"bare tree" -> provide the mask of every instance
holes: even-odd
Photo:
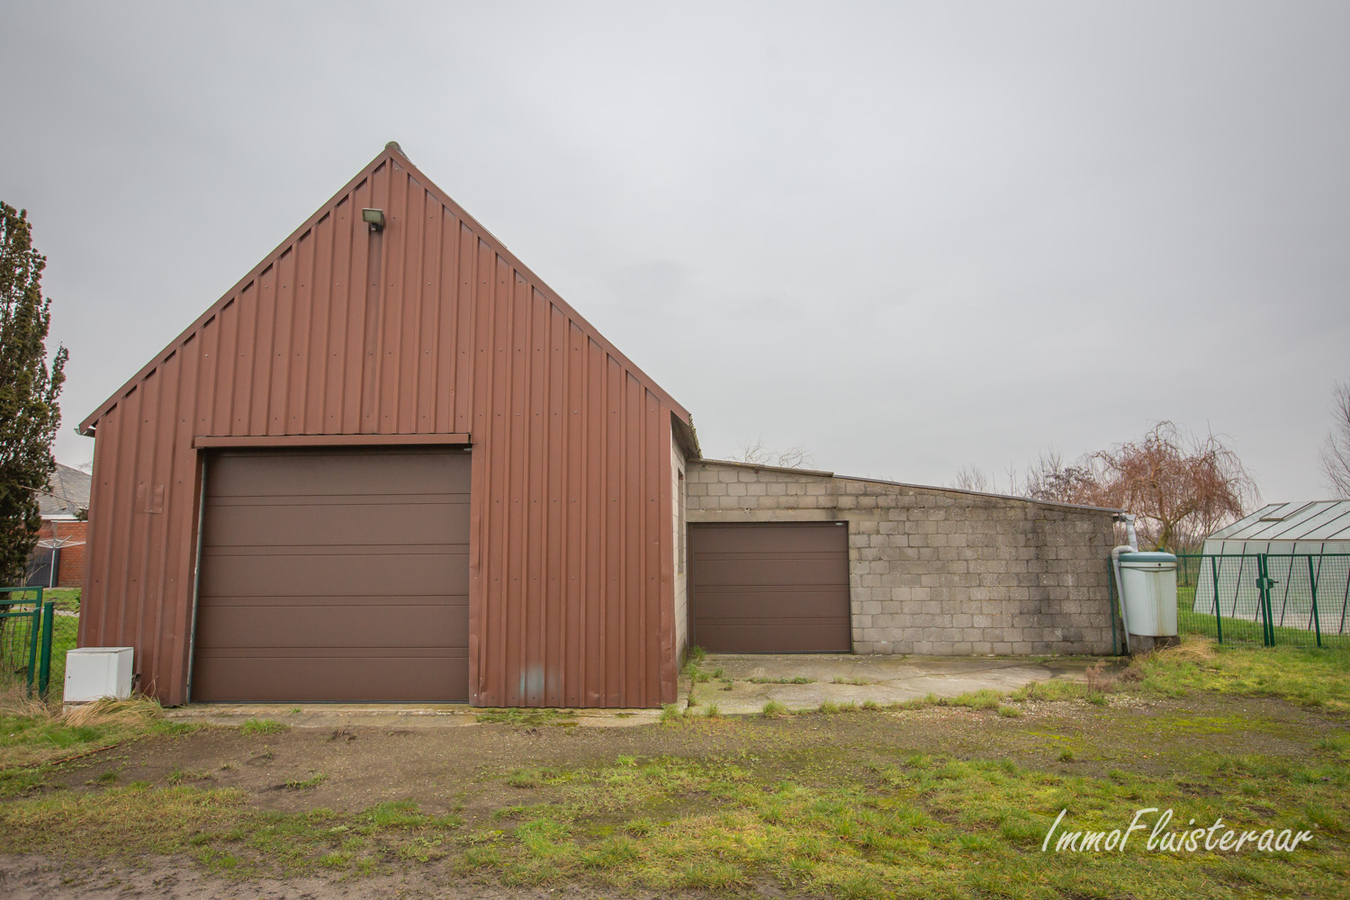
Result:
[[[959,490],[987,493],[991,493],[995,491],[993,479],[984,470],[977,466],[969,465],[958,471],[950,486]]]
[[[768,448],[763,443],[762,438],[756,438],[753,442],[747,440],[740,445],[732,456],[731,460],[745,463],[782,468],[802,468],[815,465],[815,457],[801,445],[794,446],[781,451]]]
[[[1334,387],[1333,425],[1324,440],[1320,456],[1326,483],[1336,497],[1350,500],[1350,381],[1336,383]]]
[[[1091,505],[1096,505],[1100,500],[1101,490],[1093,464],[1093,456],[1088,456],[1071,465],[1065,464],[1060,453],[1054,450],[1045,450],[1027,467],[1023,476],[1023,494],[1033,499]]]
[[[1137,515],[1140,534],[1156,546],[1177,549],[1196,545],[1221,525],[1241,517],[1259,496],[1254,482],[1231,447],[1211,432],[1199,437],[1170,422],[1162,420],[1139,441],[1126,442],[1090,456],[1095,503],[1124,509]]]

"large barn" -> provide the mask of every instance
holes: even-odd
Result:
[[[171,705],[192,701],[465,701],[478,706],[650,707],[676,699],[678,660],[690,643],[740,652],[1109,653],[1112,640],[1106,561],[1112,541],[1112,511],[702,459],[688,412],[425,176],[393,143],[79,426],[96,441],[80,645],[135,647],[137,688]]]

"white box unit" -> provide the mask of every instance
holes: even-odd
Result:
[[[133,647],[85,647],[70,650],[67,654],[64,691],[64,702],[69,703],[87,702],[105,698],[127,699],[131,696],[133,672]]]

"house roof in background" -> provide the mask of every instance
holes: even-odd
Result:
[[[78,469],[58,463],[49,481],[48,491],[38,493],[40,513],[43,518],[49,518],[63,516],[76,516],[80,510],[87,510],[89,505],[92,479],[91,475]]]
[[[1209,536],[1209,540],[1305,541],[1350,540],[1350,500],[1324,500],[1277,503],[1270,504]]]

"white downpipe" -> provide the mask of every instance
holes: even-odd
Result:
[[[1112,565],[1116,583],[1117,593],[1124,636],[1124,644],[1128,655],[1130,651],[1129,632],[1124,593],[1123,581],[1119,557],[1122,552],[1138,552],[1137,535],[1135,524],[1135,515],[1123,513],[1116,519],[1126,524],[1128,544],[1115,546],[1111,552]]]
[[[1128,654],[1130,652],[1129,631],[1121,572],[1119,556],[1124,552],[1132,552],[1133,548],[1127,545],[1120,545],[1113,548],[1111,555],[1113,569],[1116,581],[1117,592],[1123,631],[1125,648]]]

